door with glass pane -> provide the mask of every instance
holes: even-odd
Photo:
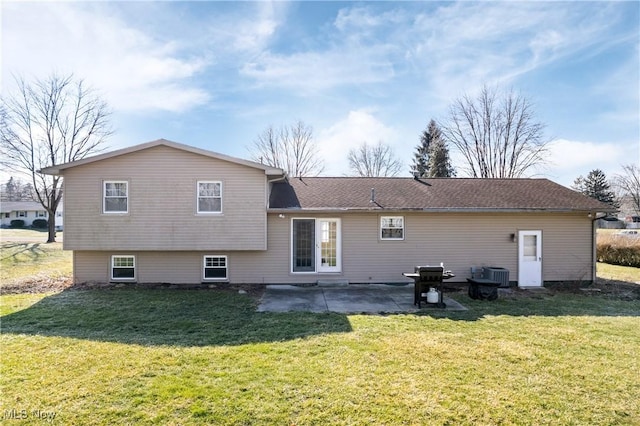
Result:
[[[518,284],[521,287],[537,287],[542,286],[542,232],[538,230],[533,231],[519,231],[518,241],[519,251]]]
[[[323,273],[330,272],[341,272],[341,252],[340,223],[339,219],[292,219],[292,272],[319,272]]]
[[[317,240],[317,268],[318,272],[341,272],[340,257],[340,244],[339,225],[340,223],[338,219],[318,219],[316,232]]]

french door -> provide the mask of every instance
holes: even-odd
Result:
[[[341,272],[341,240],[340,219],[323,219],[305,218],[303,219],[292,219],[292,272],[323,273],[332,273]]]

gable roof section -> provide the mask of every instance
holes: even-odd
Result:
[[[378,210],[457,211],[546,211],[567,212],[574,211],[597,212],[607,212],[615,210],[607,205],[546,179],[491,179],[449,178],[429,179],[397,178],[319,177],[317,178],[297,178],[274,183],[269,205],[271,210],[295,209],[315,211],[331,210],[338,211],[353,210],[357,211]]]
[[[15,211],[45,211],[44,207],[38,202],[28,201],[2,201],[0,204],[0,213],[9,213]],[[60,208],[59,211],[63,211]]]
[[[55,166],[45,168],[40,171],[45,174],[58,175],[63,174],[64,170],[71,168],[128,154],[160,146],[164,146],[208,157],[250,167],[263,170],[267,176],[284,176],[283,170],[258,163],[198,148],[164,139],[159,139],[153,141],[121,149],[90,157],[84,159]]]

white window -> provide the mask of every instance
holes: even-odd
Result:
[[[128,182],[124,181],[104,181],[103,204],[103,213],[128,213]]]
[[[199,181],[197,184],[197,213],[222,213],[222,182],[216,181]]]
[[[114,255],[111,259],[111,279],[115,281],[124,280],[135,280],[136,276],[135,271],[135,256],[127,255]]]
[[[36,213],[36,217],[41,218],[45,218],[47,216],[47,212],[45,211],[37,211]]]
[[[204,256],[203,279],[206,280],[228,280],[228,269],[227,256]]]
[[[380,238],[383,240],[404,240],[404,217],[400,216],[382,216],[380,224]]]
[[[17,213],[17,217],[26,217],[28,216],[28,212],[26,211],[18,211]]]

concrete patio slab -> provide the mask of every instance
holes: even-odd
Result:
[[[365,313],[408,313],[422,311],[441,311],[442,309],[423,305],[422,310],[413,304],[413,284],[403,285],[368,284],[350,285],[343,287],[302,287],[290,285],[268,285],[263,295],[257,310],[261,312],[291,312],[295,311],[312,312]],[[468,309],[451,298],[445,296],[444,301],[446,305],[445,311],[463,311]]]

